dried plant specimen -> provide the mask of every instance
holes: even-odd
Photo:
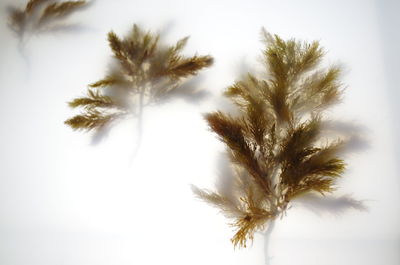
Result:
[[[73,1],[63,1],[61,2],[49,0],[29,0],[25,7],[26,8],[19,8],[11,7],[9,10],[9,27],[22,38],[26,32],[39,32],[54,29],[61,27],[60,22],[69,15],[74,12],[81,9],[88,4],[85,0]]]
[[[325,110],[339,101],[343,90],[340,80],[340,68],[336,66],[320,67],[324,52],[318,42],[307,43],[291,39],[286,41],[276,35],[272,36],[263,30],[263,35],[266,47],[263,51],[263,57],[266,74],[261,78],[250,73],[226,89],[225,94],[237,107],[239,114],[233,115],[219,111],[207,114],[205,118],[210,128],[226,146],[234,170],[232,187],[228,190],[224,188],[215,192],[193,187],[194,193],[203,200],[220,209],[225,216],[233,221],[236,232],[231,240],[234,246],[245,247],[248,240],[252,240],[255,232],[260,231],[277,218],[285,214],[292,200],[307,194],[318,194],[323,195],[335,191],[335,182],[345,170],[345,162],[338,154],[345,146],[346,139],[324,137],[322,125]]]
[[[141,120],[143,107],[158,102],[182,88],[183,82],[192,76],[196,75],[199,71],[212,65],[214,59],[210,56],[201,56],[195,55],[190,57],[182,56],[181,52],[187,43],[188,37],[179,40],[175,45],[169,46],[161,44],[159,35],[144,31],[135,24],[131,31],[125,38],[121,39],[112,30],[108,35],[109,45],[114,55],[115,64],[104,78],[88,86],[87,96],[76,98],[68,103],[71,108],[82,108],[82,113],[64,121],[67,125],[76,130],[88,131],[92,130],[99,131],[116,120],[128,116],[134,116]]]

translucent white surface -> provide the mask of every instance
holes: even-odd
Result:
[[[318,214],[296,204],[284,219],[277,221],[269,243],[269,263],[274,265],[305,264],[375,264],[400,265],[400,188],[398,167],[399,143],[398,71],[399,53],[399,3],[395,1],[295,1],[210,1],[166,1],[98,0],[89,8],[70,17],[82,25],[81,30],[33,36],[25,48],[25,60],[18,50],[18,41],[6,26],[6,6],[25,2],[5,0],[1,2],[0,44],[0,265],[36,265],[185,264],[265,264],[263,234],[256,235],[253,246],[242,250],[234,250],[229,240],[232,232],[225,219],[215,210],[193,198],[189,184],[212,188],[218,175],[223,146],[207,128],[201,114],[218,108],[224,102],[220,95],[223,89],[234,81],[242,70],[257,68],[262,46],[259,33],[262,27],[285,38],[316,39],[327,49],[327,63],[342,63],[346,70],[344,79],[347,89],[343,103],[331,111],[339,119],[364,126],[369,148],[346,158],[350,167],[341,182],[337,195],[351,194],[368,206],[369,212],[348,211],[339,215],[322,211]],[[62,122],[75,113],[66,106],[67,101],[84,93],[86,85],[103,77],[111,55],[105,36],[111,29],[120,35],[124,35],[133,23],[164,33],[166,42],[171,43],[186,35],[192,35],[185,52],[214,55],[215,65],[200,75],[200,86],[210,93],[204,101],[192,102],[173,100],[165,104],[145,109],[143,138],[138,156],[132,162],[130,158],[137,142],[136,120],[128,120],[113,128],[108,137],[96,145],[91,145],[91,135],[71,131]]]

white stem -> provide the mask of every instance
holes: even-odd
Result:
[[[269,245],[271,234],[274,228],[275,224],[275,219],[271,219],[273,220],[269,221],[268,227],[266,233],[265,231],[264,240],[264,249],[265,261],[265,265],[270,265],[271,263],[271,257],[269,251]]]
[[[136,157],[139,151],[142,139],[143,130],[142,126],[143,128],[143,117],[144,99],[145,89],[144,89],[140,92],[139,99],[139,103],[137,117],[137,130],[138,134],[137,137],[137,142],[133,153],[131,158],[131,162]]]

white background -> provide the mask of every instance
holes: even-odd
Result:
[[[89,8],[72,16],[71,21],[79,22],[82,27],[77,30],[51,33],[31,37],[22,55],[18,49],[18,41],[6,26],[7,19],[6,6],[21,4],[25,1],[1,1],[0,44],[0,265],[35,265],[192,264],[265,264],[264,235],[257,234],[252,247],[234,250],[229,240],[233,233],[226,220],[218,211],[195,199],[190,189],[190,184],[212,189],[218,176],[223,160],[224,147],[208,129],[201,114],[227,105],[220,93],[244,71],[258,68],[262,45],[259,32],[262,27],[285,38],[293,37],[305,40],[318,40],[327,49],[327,63],[341,63],[345,69],[343,81],[347,88],[343,103],[331,111],[340,119],[363,127],[369,148],[346,157],[349,167],[342,180],[337,195],[349,194],[367,204],[368,212],[348,211],[341,213],[322,210],[315,212],[295,204],[284,219],[277,221],[270,240],[269,263],[274,265],[309,264],[400,264],[400,223],[398,155],[399,145],[398,69],[399,55],[398,13],[400,9],[398,1],[305,1],[233,1],[171,1],[98,0]],[[137,142],[136,120],[127,120],[114,127],[106,138],[96,145],[91,144],[91,135],[72,131],[62,123],[75,113],[66,106],[67,101],[84,93],[87,85],[104,76],[111,54],[106,39],[106,33],[112,30],[123,36],[134,23],[164,34],[166,44],[190,35],[186,53],[210,54],[215,57],[215,65],[198,76],[198,85],[209,94],[202,100],[172,100],[164,104],[145,109],[143,136],[139,153],[132,161],[131,156]]]

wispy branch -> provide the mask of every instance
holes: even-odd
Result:
[[[87,1],[82,0],[76,1],[67,1],[59,2],[51,0],[30,0],[24,8],[9,7],[9,27],[22,39],[26,32],[36,33],[48,30],[53,30],[63,26],[59,24],[62,20],[76,11],[80,10],[87,5]]]

